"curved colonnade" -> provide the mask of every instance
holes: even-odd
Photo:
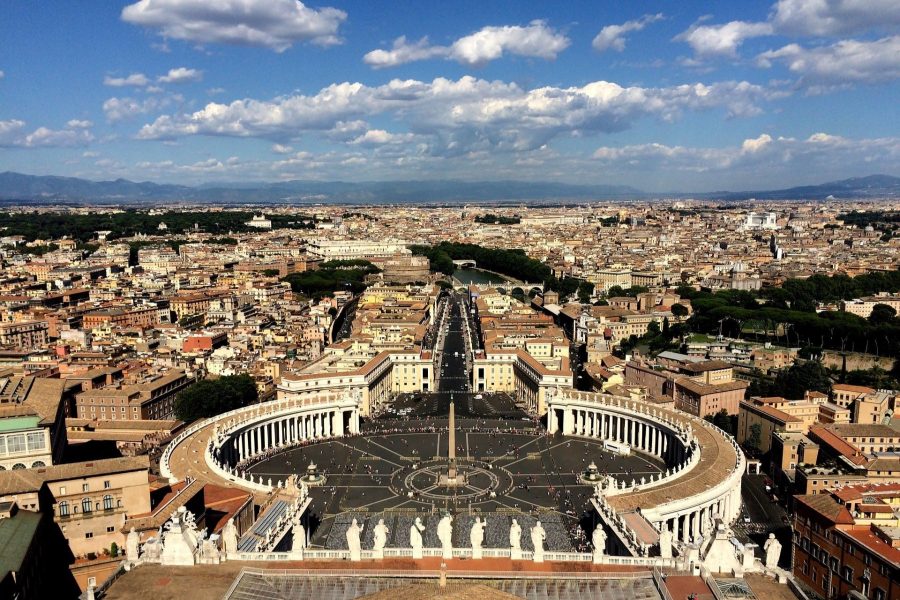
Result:
[[[555,394],[548,403],[548,432],[610,441],[628,445],[636,450],[662,459],[669,466],[664,473],[637,481],[617,483],[610,479],[597,486],[598,499],[603,508],[619,515],[637,511],[658,532],[668,529],[676,540],[689,543],[708,533],[715,518],[731,524],[740,511],[740,485],[745,459],[733,438],[707,422],[681,412],[604,394],[566,390]],[[255,492],[266,493],[283,486],[285,482],[257,480],[240,470],[240,463],[271,452],[306,442],[359,433],[359,414],[357,397],[349,392],[340,398],[330,393],[319,398],[307,396],[301,399],[275,401],[234,410],[193,425],[181,433],[167,446],[160,460],[161,473],[172,481],[203,474],[210,481],[222,480]],[[175,469],[172,461],[180,446],[183,454],[192,440],[202,442],[205,468],[198,468],[199,462],[188,454]]]
[[[177,449],[195,437],[203,436],[204,441],[204,462],[212,474],[233,484],[257,492],[269,492],[285,483],[257,480],[239,470],[239,464],[271,452],[314,440],[323,440],[359,433],[360,417],[356,397],[349,393],[338,399],[330,392],[321,399],[307,396],[297,400],[278,400],[233,410],[195,424],[181,433],[166,447],[160,459],[160,469],[163,476],[172,482],[193,474],[185,472],[178,472],[173,460]]]
[[[740,511],[740,485],[745,466],[745,457],[734,439],[722,430],[703,420],[679,411],[654,407],[645,403],[599,393],[567,390],[556,394],[548,403],[548,427],[551,434],[560,431],[566,435],[607,440],[628,445],[633,449],[663,459],[669,468],[660,476],[624,483],[598,486],[598,496],[604,506],[619,514],[636,511],[659,532],[668,529],[675,539],[687,543],[697,541],[701,535],[708,535],[716,517],[728,525],[736,519]]]

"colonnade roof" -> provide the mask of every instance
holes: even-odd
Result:
[[[685,417],[667,410],[668,415],[675,415],[675,419],[682,422],[689,422],[692,426],[694,435],[698,440],[700,452],[700,462],[683,475],[675,477],[660,485],[647,489],[608,498],[609,504],[619,512],[635,510],[639,508],[646,510],[680,499],[697,495],[725,481],[734,470],[738,459],[737,451],[726,437],[703,422],[699,419]]]

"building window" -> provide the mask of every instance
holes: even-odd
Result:
[[[111,495],[104,495],[103,500],[103,506],[104,510],[112,510],[113,508],[113,499]]]
[[[106,529],[107,533],[112,533],[115,531],[115,527],[113,526],[108,526]]]
[[[847,566],[842,567],[841,577],[847,582],[853,584],[853,569]]]
[[[111,488],[111,484],[110,480],[104,480],[103,485],[104,489],[109,489]]]
[[[26,442],[24,434],[17,434],[15,435],[11,435],[7,437],[7,443],[8,453],[12,454],[26,451]]]
[[[29,432],[27,435],[27,445],[29,451],[42,450],[45,446],[45,437],[43,431],[37,432]]]
[[[68,502],[64,501],[59,503],[58,508],[59,514],[61,517],[65,517],[69,515],[69,507]]]
[[[89,490],[89,484],[87,483],[83,483],[82,486],[82,491],[84,492],[88,492]]]
[[[86,532],[85,534],[85,538],[87,539],[91,539],[93,537],[93,533],[91,532]]]
[[[85,513],[91,513],[93,509],[92,503],[91,499],[85,497],[82,501],[82,512]]]

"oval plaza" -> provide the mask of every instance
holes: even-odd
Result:
[[[251,490],[261,508],[254,525],[224,538],[225,556],[242,560],[314,561],[340,559],[359,562],[406,558],[470,559],[467,568],[478,569],[479,559],[532,563],[576,562],[634,568],[708,569],[738,573],[762,568],[751,548],[735,548],[728,529],[740,512],[740,488],[746,460],[734,440],[712,424],[683,412],[625,396],[576,390],[559,382],[566,364],[534,366],[536,358],[480,344],[473,315],[485,308],[470,294],[453,293],[437,300],[432,325],[436,335],[434,351],[382,351],[352,369],[284,374],[275,400],[235,410],[190,426],[167,447],[161,461],[162,474],[172,480],[192,479]],[[492,390],[478,385],[478,365],[490,360],[509,360],[510,381]]]

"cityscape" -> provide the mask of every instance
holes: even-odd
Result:
[[[297,0],[134,0],[93,5],[11,2],[0,9],[0,368],[0,599],[340,599],[891,600],[900,598],[900,114],[900,10],[892,1],[780,0],[769,3],[413,3],[301,2]]]

